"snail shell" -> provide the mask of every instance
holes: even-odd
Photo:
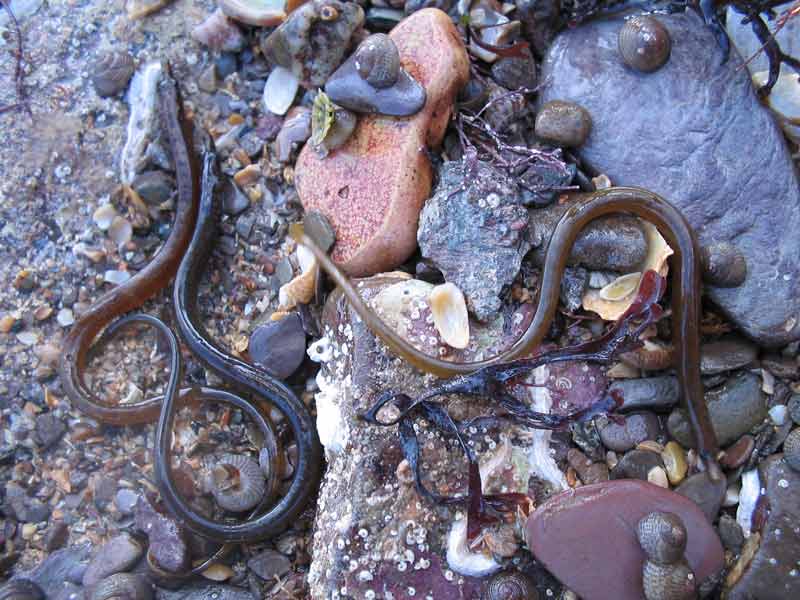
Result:
[[[645,599],[650,600],[691,600],[697,598],[697,583],[694,575],[685,560],[669,565],[662,565],[649,560],[644,562],[643,573],[643,584]]]
[[[664,65],[669,58],[671,50],[671,38],[665,26],[652,16],[635,16],[626,21],[620,30],[618,38],[618,49],[624,63],[628,66],[638,71],[647,73],[655,71]]]
[[[360,44],[354,54],[355,66],[360,76],[372,86],[378,89],[382,89],[392,86],[397,80],[400,68],[400,61],[399,52],[395,43],[387,34],[379,33],[370,36]]]
[[[256,460],[248,456],[239,454],[227,453],[218,456],[211,467],[205,474],[204,481],[206,489],[211,493],[219,506],[228,511],[235,512],[243,512],[254,508],[264,496],[266,492],[266,483],[264,474]]]
[[[736,247],[728,242],[721,242],[701,247],[700,257],[703,270],[703,280],[719,287],[736,287],[744,283],[747,273],[746,259]]]
[[[507,570],[496,574],[490,579],[486,588],[481,597],[481,600],[538,600],[539,596],[534,584],[531,578],[522,572],[517,570]]]
[[[91,592],[88,596],[88,600],[152,600],[153,596],[152,586],[141,575],[126,573],[117,573],[106,578],[97,583]]]
[[[92,80],[98,95],[105,97],[114,95],[125,89],[135,70],[135,65],[132,57],[126,52],[112,51],[103,55],[95,62]]]
[[[637,534],[640,545],[650,561],[660,564],[671,564],[680,561],[683,556],[686,547],[687,533],[684,525],[680,518],[673,513],[654,511],[640,520],[637,527]]]
[[[7,583],[0,588],[0,600],[45,600],[45,594],[38,585],[29,580],[19,579]]]
[[[783,448],[784,460],[793,470],[800,472],[800,428],[796,428],[789,434],[784,442]]]

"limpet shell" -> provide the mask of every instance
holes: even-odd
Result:
[[[665,64],[669,58],[671,50],[671,37],[665,26],[658,20],[651,16],[634,16],[626,21],[620,30],[618,38],[618,49],[624,63],[631,68],[644,73],[649,73],[657,70]]]
[[[432,314],[435,327],[445,342],[452,347],[462,349],[467,347],[469,343],[469,324],[468,313],[464,296],[460,289],[454,283],[446,283],[434,287],[428,299]]]

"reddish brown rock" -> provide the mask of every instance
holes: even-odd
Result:
[[[375,115],[360,117],[354,134],[346,144],[322,160],[308,144],[299,155],[295,171],[296,186],[305,210],[316,210],[328,217],[336,232],[336,241],[332,255],[337,264],[352,275],[368,275],[394,268],[403,262],[415,249],[418,218],[423,203],[430,193],[432,174],[424,146],[436,147],[441,143],[456,94],[469,78],[469,61],[461,39],[449,17],[439,9],[424,9],[413,14],[398,25],[390,34],[399,49],[402,67],[426,88],[427,100],[422,110],[411,118],[398,118]]]
[[[629,480],[618,480],[580,487],[555,496],[539,507],[529,519],[526,526],[527,542],[535,556],[563,583],[585,600],[597,600],[611,598],[618,600],[639,600],[643,597],[642,568],[645,557],[635,534],[638,521],[653,510],[676,513],[685,524],[688,534],[686,557],[699,583],[723,568],[723,551],[719,538],[701,510],[691,501],[677,494],[645,482]]]

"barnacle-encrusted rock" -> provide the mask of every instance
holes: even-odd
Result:
[[[266,58],[273,63],[291,71],[299,78],[301,85],[307,88],[321,87],[342,61],[349,47],[352,34],[364,24],[364,10],[356,3],[337,0],[312,0],[293,11],[280,26],[262,41],[261,46]]]
[[[425,145],[433,147],[440,145],[450,115],[455,95],[468,79],[469,63],[463,44],[448,16],[437,9],[426,9],[415,13],[397,26],[390,35],[398,47],[402,65],[426,90],[427,100],[423,109],[411,118],[401,119],[371,115],[360,118],[354,133],[346,143],[326,158],[320,158],[308,144],[300,154],[295,169],[295,183],[305,210],[317,210],[328,218],[336,232],[337,239],[332,254],[334,261],[351,275],[366,275],[395,268],[413,252],[416,246],[416,231],[420,208],[429,194],[432,176],[430,162],[424,150]]]
[[[504,173],[484,162],[459,161],[446,163],[440,171],[440,180],[433,196],[426,202],[421,214],[417,237],[422,255],[443,273],[446,281],[453,282],[463,291],[470,309],[480,321],[485,321],[495,316],[502,305],[500,293],[511,284],[519,271],[522,259],[531,247],[528,237],[528,211],[520,202],[516,186]]]
[[[736,287],[708,286],[708,296],[747,336],[763,345],[780,346],[800,338],[800,248],[795,235],[800,226],[800,186],[787,146],[770,112],[759,103],[748,74],[734,54],[725,62],[711,30],[692,10],[682,14],[658,16],[673,40],[669,61],[653,74],[636,73],[621,62],[616,43],[623,18],[591,20],[573,29],[566,29],[554,41],[542,66],[541,76],[551,82],[541,93],[540,102],[563,98],[581,104],[592,116],[592,130],[581,150],[581,158],[596,171],[607,174],[616,185],[641,186],[665,197],[683,213],[704,245],[731,241],[746,260],[745,282]]]
[[[665,489],[640,481],[623,480],[606,482],[580,487],[552,497],[535,511],[527,521],[526,530],[527,541],[533,553],[558,579],[581,597],[590,600],[610,598],[617,600],[640,600],[643,595],[642,567],[645,556],[637,538],[637,523],[652,511],[670,512],[678,516],[685,525],[687,531],[686,558],[699,584],[722,569],[724,563],[722,546],[716,533],[700,509],[689,500]]]

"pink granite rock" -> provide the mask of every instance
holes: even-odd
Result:
[[[540,506],[526,522],[527,544],[535,556],[563,583],[585,600],[639,600],[643,599],[642,568],[645,557],[636,537],[637,522],[645,515],[655,510],[675,513],[684,521],[688,534],[686,557],[699,583],[724,568],[723,551],[719,538],[702,511],[693,502],[678,494],[645,482],[633,480],[616,480],[581,487],[556,495]]]
[[[425,146],[435,147],[441,143],[456,94],[469,78],[469,61],[462,41],[450,18],[439,9],[425,9],[414,13],[393,29],[390,35],[398,47],[403,68],[425,87],[427,100],[422,110],[411,118],[396,118],[377,115],[360,117],[354,134],[346,144],[322,160],[308,144],[300,154],[295,169],[296,187],[305,210],[319,210],[330,220],[336,232],[337,240],[332,253],[334,261],[351,275],[369,275],[392,269],[402,263],[415,249],[418,218],[423,203],[430,193],[432,174]]]

